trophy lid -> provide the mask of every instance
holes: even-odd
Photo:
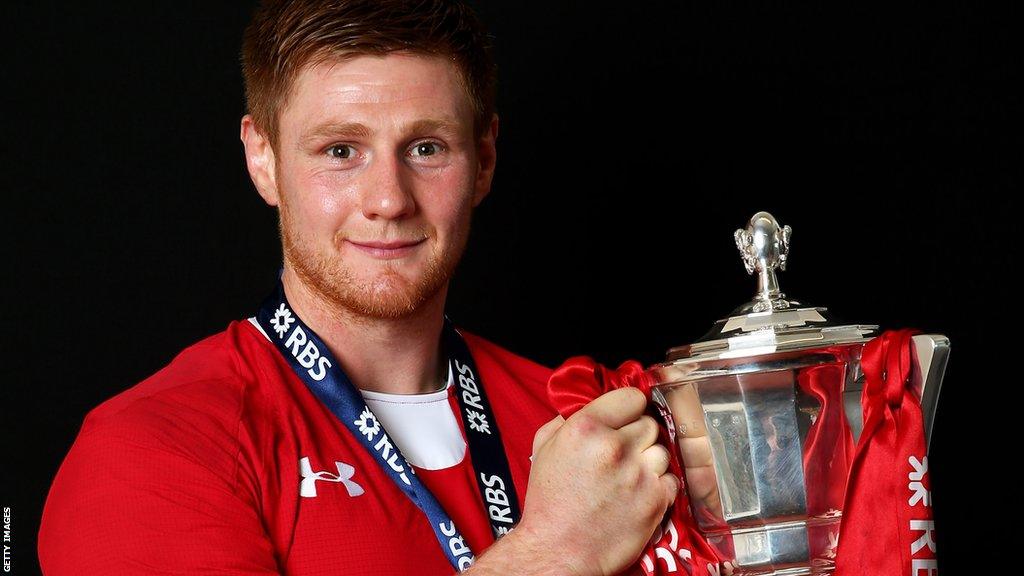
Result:
[[[708,359],[751,356],[769,353],[817,348],[835,344],[850,344],[869,341],[878,325],[843,325],[830,319],[826,308],[807,306],[789,298],[779,289],[775,269],[786,270],[792,228],[781,225],[770,213],[761,211],[754,215],[745,229],[735,230],[734,237],[748,274],[758,273],[758,291],[753,300],[736,308],[729,317],[718,320],[709,332],[694,343],[672,348],[667,352],[667,361],[696,361]]]

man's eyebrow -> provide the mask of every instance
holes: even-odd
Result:
[[[433,119],[431,118],[418,120],[412,123],[409,129],[411,133],[440,132],[448,132],[454,135],[458,135],[460,127],[458,123],[452,119],[445,117],[446,118]]]
[[[371,130],[364,125],[356,122],[327,122],[318,125],[305,134],[299,141],[303,143],[309,142],[326,137],[344,137],[363,138],[367,137],[371,134]]]
[[[326,122],[316,126],[303,136],[299,142],[305,143],[324,138],[332,137],[367,138],[372,134],[372,130],[363,124],[356,122]],[[446,132],[454,136],[459,135],[459,123],[448,117],[441,118],[428,118],[416,120],[407,127],[406,131],[414,135],[429,132]]]

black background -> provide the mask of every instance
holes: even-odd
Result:
[[[654,364],[668,347],[692,341],[754,292],[755,280],[745,275],[731,233],[762,209],[794,228],[789,270],[779,276],[786,294],[852,321],[944,333],[952,340],[952,353],[938,416],[931,465],[943,573],[964,573],[984,542],[983,557],[999,554],[989,541],[1004,529],[993,519],[1013,514],[1016,486],[989,453],[1014,454],[1016,362],[997,351],[999,339],[1012,339],[1020,295],[1009,290],[1020,226],[1021,96],[1011,90],[1021,79],[1021,54],[1013,40],[1020,14],[994,10],[983,3],[890,5],[772,3],[761,7],[716,2],[675,4],[543,2],[476,3],[496,42],[500,72],[498,165],[492,193],[476,214],[470,248],[451,287],[448,312],[457,323],[551,367],[579,353],[613,366],[630,358]],[[237,51],[251,4],[205,2],[140,6],[8,4],[3,8],[3,189],[7,207],[0,333],[2,347],[2,505],[13,507],[15,574],[35,571],[35,535],[46,490],[89,409],[154,372],[184,347],[251,313],[273,284],[280,259],[275,212],[261,203],[245,170],[237,123],[244,110]]]

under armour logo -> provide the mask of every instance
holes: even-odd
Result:
[[[364,490],[359,484],[351,480],[356,470],[351,466],[342,462],[335,462],[338,472],[337,476],[326,471],[313,472],[308,456],[300,459],[300,472],[303,479],[301,483],[300,492],[301,497],[317,497],[317,492],[315,482],[318,480],[330,482],[342,482],[351,498],[364,494]]]

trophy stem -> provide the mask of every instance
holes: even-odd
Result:
[[[774,269],[762,263],[759,275],[759,292],[757,299],[767,303],[775,299],[784,297],[780,290]]]

